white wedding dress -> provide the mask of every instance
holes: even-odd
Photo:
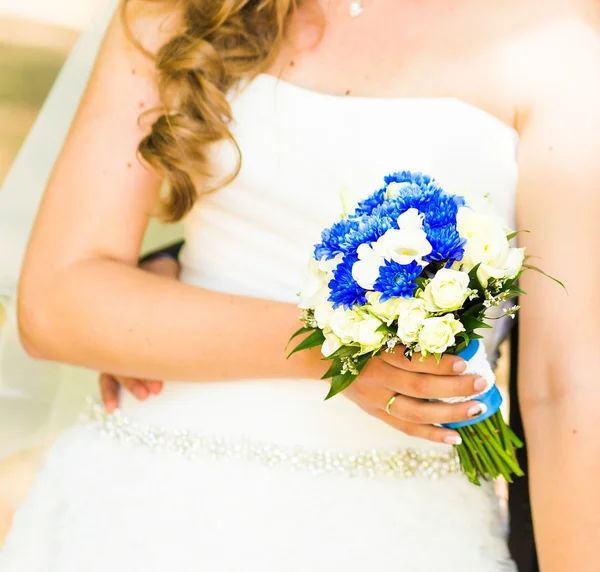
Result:
[[[166,383],[162,394],[142,403],[123,392],[120,412],[110,417],[91,404],[85,420],[62,435],[51,451],[31,493],[18,513],[0,558],[0,572],[184,572],[201,571],[320,572],[388,570],[411,572],[491,572],[516,570],[507,549],[493,485],[475,486],[457,471],[452,448],[409,437],[369,416],[341,395],[325,403],[326,384],[311,380],[240,380],[236,382]],[[182,280],[203,288],[294,303],[308,257],[322,230],[340,215],[342,190],[360,196],[379,188],[383,175],[405,169],[431,174],[449,189],[466,193],[472,201],[489,201],[510,227],[514,221],[517,133],[490,114],[453,98],[343,98],[314,93],[262,74],[233,99],[234,134],[244,154],[240,176],[226,188],[202,198],[187,220]],[[215,150],[215,161],[229,166],[231,153],[224,147]],[[503,332],[495,329],[487,340],[488,352],[493,352]],[[236,347],[230,347],[230,359],[236,360]]]

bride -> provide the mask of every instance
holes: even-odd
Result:
[[[0,554],[2,572],[180,570],[354,571],[389,568],[415,572],[516,570],[508,554],[492,485],[477,488],[456,472],[451,446],[458,434],[437,424],[481,414],[475,401],[450,406],[425,399],[472,394],[479,386],[459,358],[407,362],[399,353],[374,360],[344,395],[324,404],[323,365],[317,354],[304,352],[286,362],[283,346],[298,325],[295,298],[312,244],[340,211],[341,192],[369,193],[389,171],[407,169],[429,173],[446,186],[489,201],[509,226],[528,229],[521,243],[543,259],[544,269],[566,281],[570,296],[533,273],[523,279],[520,362],[536,538],[543,572],[599,569],[600,492],[595,483],[600,454],[593,421],[600,387],[580,348],[600,345],[595,291],[600,230],[597,223],[600,140],[600,43],[596,5],[590,1],[467,2],[227,0],[221,2],[128,0],[110,24],[84,96],[44,196],[23,267],[19,298],[20,337],[29,355],[139,379],[167,379],[161,394],[141,402],[126,394],[112,415],[90,405],[87,421],[68,430],[56,443]],[[168,220],[186,220],[180,282],[136,269],[141,240],[165,179],[169,185],[160,207]],[[393,453],[399,468],[390,476],[377,471],[377,456]],[[488,352],[494,351],[503,331],[488,337]]]

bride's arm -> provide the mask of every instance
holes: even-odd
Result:
[[[19,319],[23,344],[35,356],[148,379],[224,379],[245,376],[301,376],[320,377],[322,365],[308,353],[286,362],[283,345],[297,325],[297,309],[292,305],[205,291],[137,269],[137,259],[143,234],[158,197],[161,180],[137,160],[136,149],[144,130],[137,125],[140,112],[159,105],[152,62],[138,52],[127,39],[117,16],[108,31],[88,87],[44,197],[25,260],[20,291]],[[160,45],[164,39],[148,37],[152,25],[143,30],[145,43]],[[222,327],[225,321],[236,327]]]
[[[299,326],[296,305],[207,291],[137,269],[140,242],[159,193],[160,179],[137,161],[136,150],[143,133],[136,122],[140,111],[159,105],[151,64],[128,43],[118,19],[114,20],[107,34],[87,90],[45,194],[24,263],[19,300],[19,322],[23,344],[33,356],[80,365],[130,378],[193,381],[263,378],[319,379],[325,369],[318,350],[297,353],[289,362],[285,358],[285,342]],[[412,399],[470,395],[477,391],[478,382],[475,375],[456,376],[466,367],[463,359],[445,355],[439,364],[433,359],[410,361],[400,352],[372,360],[345,395],[366,411],[402,431],[418,437],[456,443],[456,431],[431,425],[467,419],[473,403],[443,404]],[[391,396],[401,393],[390,415],[383,409]],[[139,31],[148,44],[148,35],[157,25]],[[159,29],[166,34],[169,26],[160,24]],[[159,46],[165,38],[154,38]]]
[[[584,33],[573,43],[585,46],[570,59],[567,54],[551,73],[554,79],[550,84],[537,83],[542,91],[523,122],[519,155],[518,228],[531,230],[520,239],[528,254],[539,256],[530,262],[565,282],[569,295],[547,278],[530,271],[523,277],[521,286],[529,294],[521,298],[519,365],[520,399],[527,439],[534,525],[542,572],[592,572],[600,569],[600,488],[597,483],[600,472],[600,440],[598,430],[598,413],[600,409],[600,367],[597,359],[600,343],[600,94],[600,40]]]

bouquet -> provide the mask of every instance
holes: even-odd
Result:
[[[448,193],[430,176],[405,171],[386,176],[383,187],[358,204],[355,209],[324,230],[309,262],[307,281],[299,295],[303,326],[291,338],[307,334],[291,353],[319,346],[330,366],[322,379],[332,379],[327,400],[350,385],[372,357],[401,348],[407,358],[433,355],[439,360],[443,354],[459,354],[468,362],[467,373],[479,373],[489,384],[482,393],[465,399],[475,399],[484,403],[488,411],[475,419],[444,425],[458,430],[463,442],[456,447],[462,468],[470,481],[479,484],[479,478],[493,479],[502,474],[510,482],[513,475],[523,475],[514,451],[523,445],[505,423],[500,408],[502,400],[477,330],[491,327],[487,322],[492,307],[503,307],[505,314],[513,318],[518,306],[506,307],[506,302],[524,293],[516,284],[524,269],[540,270],[527,264],[523,249],[510,247],[510,241],[517,233],[506,230],[494,215],[471,209],[464,197]]]

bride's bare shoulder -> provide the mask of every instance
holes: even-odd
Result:
[[[506,52],[507,61],[510,61],[512,70],[510,76],[521,107],[525,113],[550,104],[554,107],[559,106],[565,109],[574,104],[586,93],[596,93],[600,98],[600,0],[579,0],[568,3],[556,1],[549,4],[557,4],[556,9],[540,13],[537,19],[526,26],[515,35]]]

